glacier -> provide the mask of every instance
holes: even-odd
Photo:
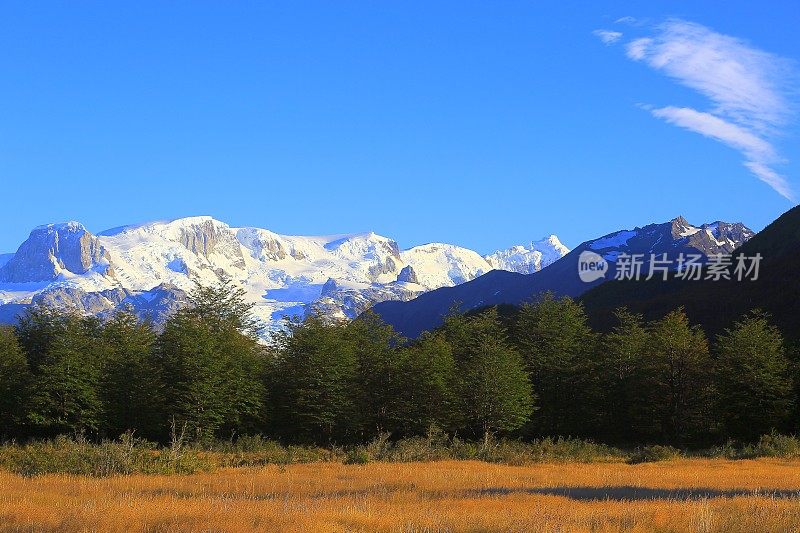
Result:
[[[39,303],[71,311],[103,317],[124,306],[158,323],[186,303],[186,295],[196,284],[207,285],[226,279],[246,291],[246,299],[254,305],[254,315],[270,330],[281,327],[286,317],[301,317],[312,311],[336,318],[351,319],[378,302],[393,300],[407,301],[427,291],[466,283],[492,270],[507,270],[526,274],[541,270],[570,252],[555,235],[485,255],[463,247],[436,242],[403,249],[392,239],[371,232],[322,236],[281,235],[265,229],[250,227],[232,227],[207,215],[118,227],[93,234],[77,221],[37,226],[14,254],[0,254],[0,321],[11,321],[16,312],[30,304]]]

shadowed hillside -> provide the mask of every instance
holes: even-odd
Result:
[[[736,251],[752,258],[759,252],[763,257],[759,278],[755,281],[685,281],[676,279],[641,281],[611,281],[593,288],[581,297],[593,325],[600,329],[607,329],[613,325],[612,311],[617,307],[626,306],[650,320],[659,318],[678,307],[684,307],[691,321],[702,324],[709,333],[716,333],[731,325],[735,319],[754,308],[765,310],[773,316],[773,320],[788,338],[797,339],[800,335],[800,207],[795,207],[780,217]]]

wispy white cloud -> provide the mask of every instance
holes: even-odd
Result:
[[[652,44],[652,39],[648,38],[639,38],[632,41],[628,44],[626,48],[628,57],[635,60],[640,60],[644,58],[648,48]]]
[[[712,114],[698,111],[691,108],[681,108],[669,106],[662,108],[649,110],[653,115],[675,125],[695,132],[723,143],[741,152],[746,158],[744,166],[759,179],[767,184],[780,194],[791,201],[796,201],[791,187],[786,178],[770,168],[769,162],[777,161],[778,157],[772,144],[746,128],[727,121]]]
[[[769,167],[761,163],[754,161],[749,161],[744,163],[747,168],[762,181],[766,183],[784,197],[794,202],[795,200],[794,194],[785,177],[780,175]]]
[[[655,117],[660,118],[670,123],[701,134],[714,139],[740,151],[750,159],[763,161],[775,159],[775,150],[771,144],[747,129],[712,114],[695,110],[691,108],[667,106],[662,108],[652,109],[651,112]]]
[[[790,108],[782,90],[790,69],[789,62],[781,58],[754,48],[739,39],[717,33],[701,25],[680,20],[671,20],[660,26],[657,36],[633,40],[627,47],[629,57],[636,60],[643,60],[654,69],[662,71],[680,83],[705,95],[716,105],[714,112],[742,121],[753,127],[764,129],[781,124],[787,117]]]
[[[794,202],[794,197],[788,181],[771,167],[782,161],[769,139],[780,133],[794,112],[787,94],[794,77],[791,63],[785,59],[755,48],[742,40],[715,32],[699,24],[672,18],[655,28],[651,35],[630,40],[625,47],[627,56],[665,74],[678,83],[694,90],[708,98],[713,107],[707,112],[686,107],[668,106],[649,110],[655,116],[670,123],[698,133],[723,143],[741,152],[746,159],[745,166],[758,178],[768,184],[780,194]]]
[[[638,20],[634,17],[630,16],[624,16],[615,20],[615,23],[620,24],[624,24],[633,25],[637,24]]]
[[[610,45],[618,41],[623,35],[621,32],[608,30],[599,29],[593,31],[593,34],[599,38],[605,45]]]

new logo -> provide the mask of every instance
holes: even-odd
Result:
[[[578,264],[578,274],[582,282],[589,283],[605,277],[608,271],[608,262],[601,256],[594,252],[586,250],[579,255]]]

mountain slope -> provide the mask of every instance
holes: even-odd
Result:
[[[691,320],[704,326],[708,333],[714,334],[730,326],[737,319],[754,308],[759,308],[768,312],[787,337],[800,340],[800,207],[795,207],[783,215],[740,247],[736,253],[749,258],[761,253],[762,258],[758,280],[683,281],[679,279],[640,281],[613,281],[592,289],[581,297],[593,324],[603,330],[611,326],[611,314],[616,307],[626,306],[650,320],[659,318],[679,307],[683,307]]]
[[[225,277],[246,290],[248,300],[256,304],[255,313],[269,326],[278,326],[285,315],[303,315],[311,306],[332,316],[353,318],[374,303],[385,300],[408,299],[431,289],[461,284],[496,268],[489,259],[463,247],[433,243],[402,251],[394,240],[372,233],[323,236],[283,236],[262,228],[236,228],[209,217],[193,217],[119,227],[93,235],[78,222],[41,226],[34,229],[15,254],[0,256],[0,320],[10,322],[19,310],[34,302],[101,316],[128,304],[137,312],[159,320],[185,303],[186,295],[195,283],[212,284]],[[503,252],[525,271],[541,269],[568,251],[554,238]]]
[[[669,222],[620,231],[583,243],[545,269],[528,275],[499,271],[492,271],[474,280],[456,287],[433,290],[406,302],[395,301],[379,303],[372,308],[385,321],[406,337],[413,338],[440,325],[445,315],[455,307],[461,312],[485,306],[501,304],[520,304],[545,291],[550,291],[558,295],[575,297],[615,276],[619,254],[644,254],[648,256],[644,262],[645,266],[649,263],[649,254],[666,254],[673,259],[680,254],[700,254],[704,257],[714,254],[729,253],[752,236],[753,232],[741,223],[731,224],[719,221],[694,227],[681,216]],[[578,273],[578,263],[582,252],[591,252],[603,258],[609,264],[605,277],[589,282],[582,281]]]

